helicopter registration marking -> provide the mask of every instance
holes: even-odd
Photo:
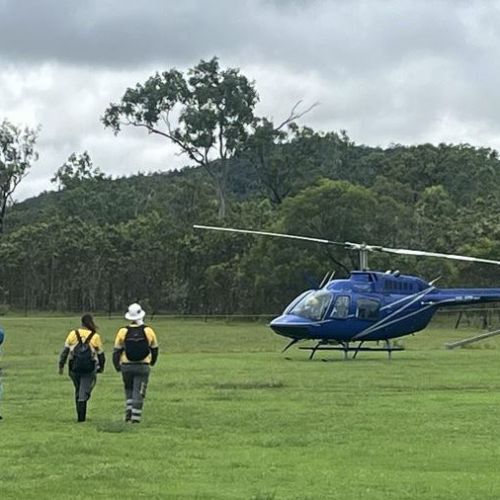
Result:
[[[467,301],[480,300],[480,297],[469,295],[465,295],[463,296],[459,296],[454,299],[456,301]]]

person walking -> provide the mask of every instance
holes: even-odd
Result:
[[[125,393],[125,422],[137,423],[141,421],[145,397],[151,369],[157,361],[159,349],[156,335],[152,328],[144,324],[145,312],[137,302],[129,306],[125,318],[130,321],[129,325],[118,330],[115,341],[113,355],[113,363],[116,371],[121,372]]]
[[[86,314],[81,317],[81,327],[71,331],[67,336],[64,347],[60,355],[59,362],[59,374],[62,375],[64,371],[64,367],[68,358],[69,375],[74,385],[75,391],[75,398],[77,417],[77,422],[86,422],[87,404],[96,383],[96,373],[103,373],[105,365],[105,355],[103,349],[103,344],[100,336],[97,332],[97,328],[94,322],[92,315]]]

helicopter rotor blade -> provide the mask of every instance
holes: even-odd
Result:
[[[434,252],[421,251],[405,249],[397,249],[385,247],[371,247],[375,251],[379,251],[396,254],[403,255],[419,256],[436,257],[454,260],[464,261],[471,262],[488,263],[489,264],[500,265],[500,261],[492,260],[460,255],[449,254]]]
[[[405,249],[400,249],[367,244],[365,243],[341,242],[318,238],[270,232],[212,226],[200,225],[193,225],[194,228],[201,229],[250,234],[279,237],[284,238],[298,240],[308,241],[325,244],[342,246],[348,250],[353,250],[363,252],[382,252],[403,255],[431,257],[443,258],[453,260],[500,265],[500,261],[492,260],[460,255]]]
[[[318,243],[328,244],[333,245],[339,245],[345,247],[347,243],[333,241],[324,239],[301,236],[278,233],[270,232],[249,230],[243,229],[229,228],[214,226],[197,225],[193,225],[194,228],[199,229],[214,230],[240,233],[279,237],[298,240],[310,241]]]

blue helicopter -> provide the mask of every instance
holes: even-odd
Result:
[[[280,316],[272,320],[269,326],[278,334],[291,340],[283,351],[300,341],[316,341],[316,346],[300,348],[311,350],[310,360],[318,350],[342,350],[346,359],[349,352],[353,352],[353,359],[361,351],[386,351],[390,359],[392,351],[403,350],[401,346],[394,345],[390,340],[423,330],[428,325],[438,308],[500,301],[500,288],[436,288],[435,281],[427,282],[419,277],[404,275],[397,271],[380,272],[368,270],[368,253],[373,252],[383,252],[402,255],[436,257],[454,260],[500,265],[500,261],[458,255],[393,248],[348,242],[339,242],[323,239],[269,232],[211,226],[194,225],[193,228],[270,236],[315,242],[323,244],[341,246],[345,249],[359,251],[359,270],[351,272],[348,279],[333,279],[333,274],[327,274],[317,289],[307,290],[291,302]],[[365,347],[364,343],[369,341],[384,342],[384,347]]]

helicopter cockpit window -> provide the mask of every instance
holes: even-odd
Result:
[[[331,295],[329,292],[319,291],[315,291],[305,296],[299,301],[287,312],[291,314],[316,321],[321,320],[323,317],[331,301]]]
[[[341,295],[336,298],[335,304],[331,316],[334,318],[345,318],[349,315],[350,298],[349,296]]]
[[[358,298],[357,303],[356,315],[359,319],[372,320],[377,320],[380,306],[380,302],[378,300],[366,298]]]

